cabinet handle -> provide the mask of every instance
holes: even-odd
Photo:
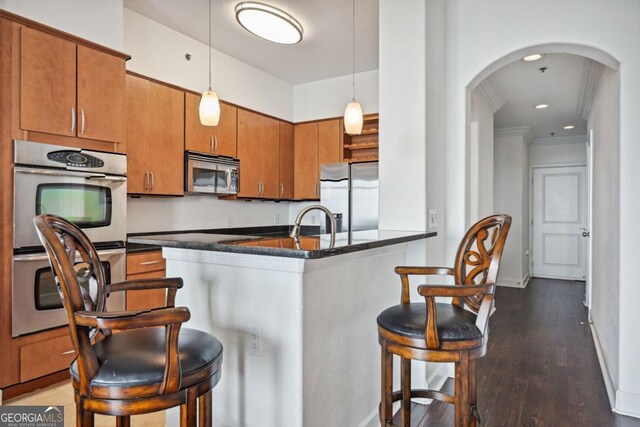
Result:
[[[284,187],[283,183],[280,183],[280,196],[282,199],[284,192]]]
[[[154,174],[155,173],[151,172],[150,171],[151,181],[150,189],[153,190],[153,189],[155,185],[155,179]]]
[[[85,113],[83,109],[81,107],[81,132],[79,133],[84,134],[85,128]]]
[[[66,355],[75,353],[75,350],[68,350],[70,351],[66,351],[61,353],[62,355]]]
[[[147,191],[149,190],[149,172],[145,172],[144,179],[144,190]]]
[[[214,143],[214,139],[213,135],[210,135],[210,150],[213,154],[215,152]]]
[[[214,147],[214,152],[216,152],[217,154],[218,144],[217,136],[214,136],[214,142],[215,140]]]
[[[139,265],[142,266],[152,265],[160,263],[162,261],[156,260],[154,261],[141,262]]]
[[[72,135],[75,131],[76,121],[75,108],[73,107],[71,107],[71,127],[70,132]]]

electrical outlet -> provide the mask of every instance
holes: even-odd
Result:
[[[249,330],[249,334],[247,342],[247,352],[252,355],[262,356],[262,344],[263,340],[262,329],[261,327],[250,327]]]
[[[280,222],[279,214],[277,213],[275,214],[274,215],[273,220],[274,225],[278,225]]]
[[[231,227],[233,222],[233,220],[232,215],[228,215],[227,218],[227,227]]]
[[[428,228],[437,228],[438,224],[437,215],[437,210],[435,209],[429,209],[428,224]]]

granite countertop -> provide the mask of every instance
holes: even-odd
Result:
[[[194,232],[183,232],[137,235],[128,237],[128,243],[168,247],[236,253],[311,259],[321,258],[407,242],[437,236],[434,232],[430,233],[419,231],[368,230],[337,234],[335,246],[330,248],[330,234],[302,236],[298,246],[291,238],[281,233],[239,234],[222,234],[213,231],[205,232],[199,230]]]

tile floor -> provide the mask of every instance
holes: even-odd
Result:
[[[3,405],[64,405],[65,427],[71,427],[76,425],[75,420],[75,405],[73,388],[69,379],[68,380],[3,402]],[[132,416],[130,424],[134,427],[156,427],[165,425],[165,412],[160,412],[142,415]],[[101,415],[95,415],[95,427],[111,427],[115,426],[115,418]]]

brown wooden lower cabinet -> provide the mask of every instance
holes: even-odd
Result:
[[[162,255],[161,249],[151,251],[127,254],[127,280],[132,280],[156,278],[163,278],[166,274],[166,263]],[[164,307],[166,304],[166,289],[152,289],[150,290],[127,291],[126,300],[126,310],[143,310]]]
[[[69,368],[71,362],[75,359],[76,355],[69,334],[21,346],[19,349],[20,373],[20,382],[25,382],[37,378],[62,370]]]

